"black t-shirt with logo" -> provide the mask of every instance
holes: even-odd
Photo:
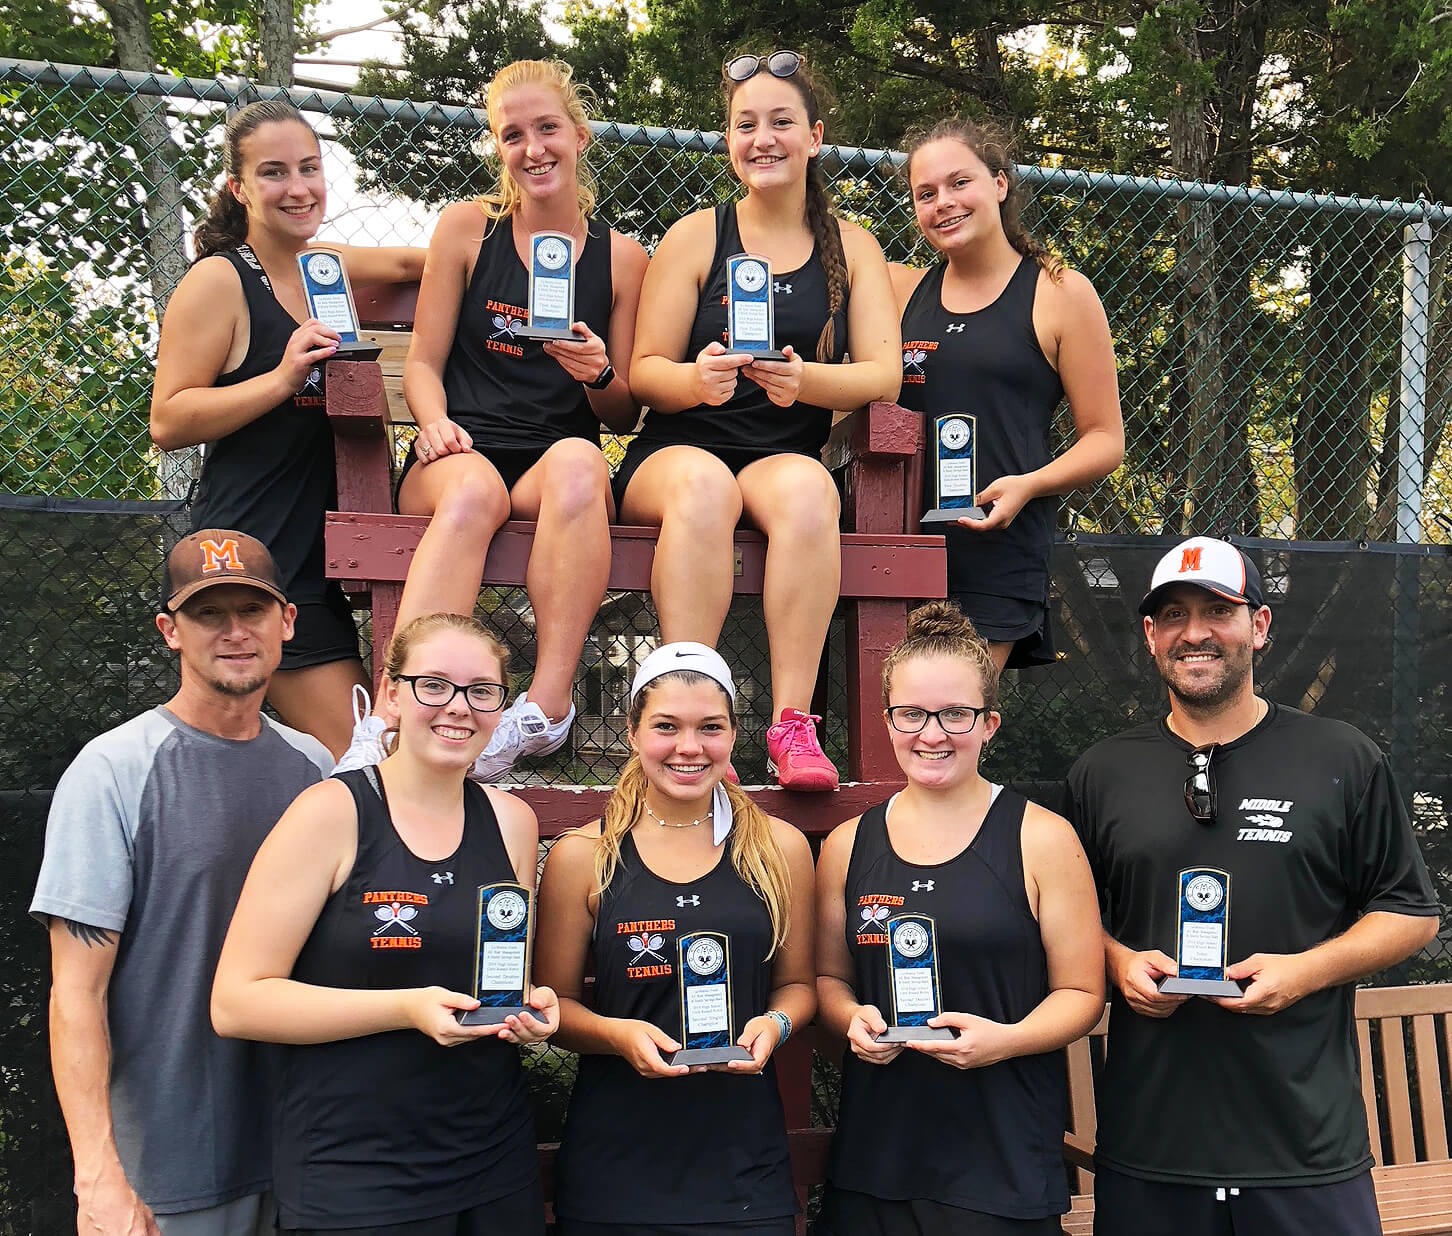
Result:
[[[670,1078],[644,1079],[619,1055],[584,1055],[571,1098],[556,1171],[555,1212],[562,1218],[610,1224],[668,1224],[741,1222],[793,1215],[796,1211],[783,1112],[772,1065],[758,1076],[708,1072]],[[732,1043],[751,1018],[765,1012],[770,993],[772,928],[768,907],[734,870],[727,842],[715,867],[697,880],[678,884],[655,875],[642,862],[632,836],[625,835],[615,876],[599,902],[592,952],[596,991],[594,1009],[603,1016],[645,1020],[682,1042],[678,938],[686,932],[721,932],[729,938]]]
[[[1435,916],[1438,906],[1388,763],[1375,744],[1349,725],[1272,704],[1265,719],[1242,738],[1215,748],[1211,764],[1219,806],[1214,825],[1196,823],[1183,801],[1190,746],[1157,721],[1101,742],[1080,758],[1068,774],[1076,821],[1099,886],[1105,928],[1135,952],[1155,948],[1175,957],[1179,899],[1178,872],[1203,866],[1229,872],[1228,963],[1256,953],[1298,953],[1321,944],[1372,911]],[[1144,1179],[1187,1184],[1288,1185],[1331,1183],[1359,1174],[1371,1165],[1355,1042],[1353,983],[1319,991],[1270,1017],[1237,1014],[1202,999],[1191,999],[1162,1021],[1139,1016],[1112,990],[1107,1062],[1097,1090],[1099,1160],[1112,1168]]]

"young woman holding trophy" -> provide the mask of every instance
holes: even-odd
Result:
[[[813,1013],[812,862],[805,836],[789,824],[766,815],[727,776],[736,728],[731,672],[718,654],[702,645],[676,642],[650,653],[634,677],[629,714],[631,756],[599,823],[560,838],[551,850],[542,880],[537,976],[561,993],[560,1043],[580,1053],[579,1073],[571,1099],[556,1172],[555,1208],[560,1236],[650,1236],[654,1233],[729,1233],[735,1236],[790,1236],[796,1209],[783,1113],[771,1063],[772,1052]],[[586,966],[595,974],[593,999],[584,998]]]
[[[529,938],[539,832],[533,811],[518,799],[465,778],[495,728],[506,693],[504,650],[473,617],[439,613],[417,618],[395,635],[388,652],[381,703],[396,739],[382,764],[340,774],[306,790],[286,812],[255,857],[223,947],[213,993],[212,1017],[220,1035],[283,1043],[274,1185],[284,1232],[405,1232],[428,1236],[545,1232],[533,1115],[516,1044],[540,1041],[558,1027],[558,1004],[548,987],[529,987]]]
[[[564,743],[575,713],[570,694],[580,653],[605,592],[610,560],[609,522],[615,510],[598,434],[602,422],[616,432],[630,432],[639,414],[628,383],[638,300],[647,259],[642,247],[598,218],[593,177],[584,159],[591,137],[584,100],[567,64],[522,60],[500,69],[486,90],[489,136],[500,164],[497,188],[477,199],[448,206],[433,235],[419,295],[413,340],[404,368],[404,392],[419,431],[396,492],[399,512],[432,516],[409,570],[401,601],[400,622],[431,609],[473,613],[489,543],[509,517],[537,521],[527,580],[538,645],[532,682],[508,708],[473,773],[481,780],[496,780],[521,756],[547,754]],[[379,759],[380,718],[359,718],[344,767],[360,767]]]
[[[631,380],[634,393],[651,408],[614,481],[623,520],[660,527],[651,589],[665,639],[716,643],[732,596],[732,533],[743,516],[769,539],[762,605],[770,644],[773,725],[768,733],[768,757],[782,786],[810,791],[836,788],[838,772],[821,750],[810,709],[820,658],[840,582],[837,493],[820,459],[833,411],[897,396],[898,342],[886,265],[878,245],[865,230],[832,216],[820,163],[823,132],[818,91],[799,52],[733,56],[723,67],[728,155],[745,192],[740,200],[682,218],[662,238],[644,282]]]
[[[351,610],[339,586],[324,579],[323,513],[336,504],[334,441],[325,414],[323,366],[337,352],[339,333],[309,312],[299,262],[325,218],[327,200],[319,141],[301,113],[283,100],[265,100],[244,107],[227,122],[223,140],[225,179],[195,236],[197,260],[174,291],[163,318],[150,420],[151,437],[164,450],[208,443],[192,513],[193,528],[233,527],[255,536],[270,549],[285,593],[298,607],[296,629],[268,689],[268,701],[289,724],[316,735],[337,757],[348,743],[347,705],[350,689],[365,682]],[[381,282],[417,280],[424,266],[422,249],[333,246],[353,279]]]
[[[949,592],[988,641],[998,668],[1050,663],[1055,659],[1048,614],[1049,568],[1058,496],[1089,485],[1115,470],[1123,456],[1124,441],[1113,346],[1105,313],[1090,282],[1049,253],[1018,221],[1024,196],[1005,142],[993,128],[948,118],[909,137],[906,172],[918,227],[942,260],[926,270],[893,265],[892,277],[902,315],[903,373],[899,402],[928,418],[925,509],[944,509],[938,489],[961,483],[966,459],[974,476],[963,504],[975,509],[955,522],[925,524],[948,538]],[[1052,414],[1066,396],[1074,422],[1074,443],[1055,458],[1049,448]],[[950,478],[939,470],[939,457],[958,472]]]
[[[848,1041],[840,1106],[819,1230],[825,1236],[1057,1236],[1068,1196],[1060,1154],[1067,1097],[1060,1048],[1090,1030],[1104,1010],[1104,972],[1095,887],[1082,849],[1068,822],[979,775],[979,756],[998,731],[997,668],[987,645],[952,602],[938,600],[911,613],[905,638],[883,665],[885,722],[908,785],[890,800],[839,826],[824,844],[818,866],[818,991],[822,1024]]]

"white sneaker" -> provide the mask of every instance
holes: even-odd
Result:
[[[331,774],[359,769],[381,763],[386,755],[382,740],[386,727],[385,721],[371,713],[371,701],[368,691],[356,683],[353,688],[352,706],[355,722],[349,747],[334,767]]]
[[[558,749],[565,741],[576,714],[572,703],[567,717],[553,724],[538,705],[521,695],[503,711],[495,731],[483,753],[477,758],[469,774],[476,781],[493,782],[509,770],[518,759],[531,755],[546,755]]]

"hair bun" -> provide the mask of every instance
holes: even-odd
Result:
[[[956,603],[950,600],[933,600],[910,612],[907,619],[906,636],[909,640],[918,638],[975,639],[979,635],[971,620],[964,615]]]

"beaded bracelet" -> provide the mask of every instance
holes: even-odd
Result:
[[[776,1020],[780,1032],[777,1046],[780,1047],[790,1036],[793,1030],[793,1026],[790,1016],[783,1011],[774,1009],[769,1009],[766,1015]]]

